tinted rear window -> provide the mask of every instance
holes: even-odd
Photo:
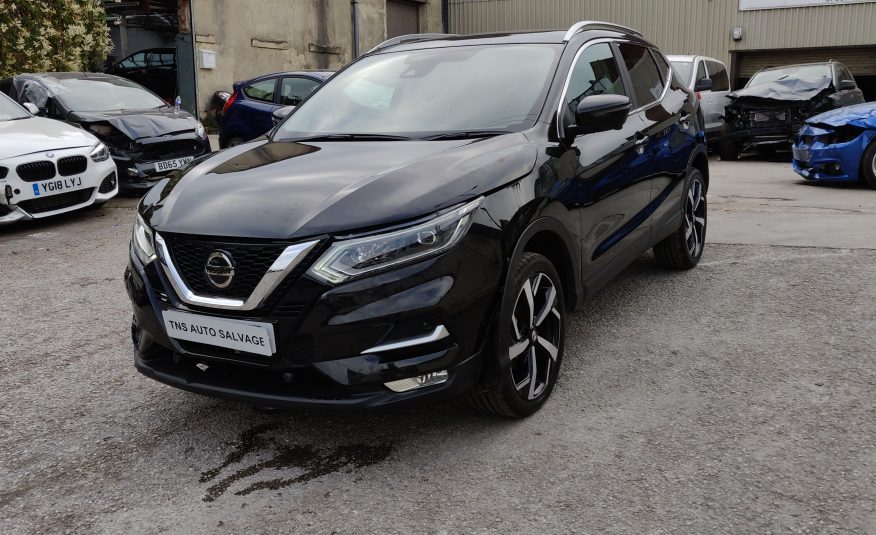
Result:
[[[661,97],[664,89],[664,83],[657,66],[648,49],[640,46],[629,44],[620,44],[619,48],[632,80],[634,93],[637,101],[637,106],[644,106],[656,101]]]

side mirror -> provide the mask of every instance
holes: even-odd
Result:
[[[857,88],[856,83],[852,80],[842,80],[839,85],[839,90],[843,91],[846,90],[853,90]]]
[[[33,115],[39,115],[40,111],[38,107],[34,104],[30,102],[26,102],[22,104],[25,109],[27,109],[27,111]]]
[[[287,117],[295,108],[295,106],[285,106],[275,110],[272,114],[273,122],[275,126]]]
[[[575,115],[575,124],[566,126],[566,133],[575,136],[612,130],[618,130],[622,128],[627,119],[631,105],[630,99],[626,96],[609,94],[595,95],[586,97],[579,102]]]
[[[707,79],[702,79],[697,82],[693,90],[697,92],[706,91],[711,91],[713,86],[713,80],[706,78]]]

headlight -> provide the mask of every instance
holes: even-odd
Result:
[[[93,162],[102,162],[107,160],[111,157],[107,146],[103,143],[99,142],[93,149],[90,154],[90,157]]]
[[[449,249],[458,243],[469,229],[473,220],[473,215],[484,199],[480,198],[438,216],[428,222],[405,229],[384,234],[335,242],[307,272],[312,276],[322,281],[336,284],[356,277],[403,263],[438,254]]]
[[[147,226],[140,215],[138,213],[134,223],[132,237],[132,242],[135,253],[144,265],[147,264],[156,258],[154,246],[153,233],[151,229]]]
[[[206,137],[206,132],[205,128],[202,123],[198,121],[196,124],[195,128],[195,132],[198,137],[202,138]]]

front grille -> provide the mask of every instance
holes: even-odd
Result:
[[[66,208],[87,202],[91,198],[94,188],[89,188],[70,192],[26,200],[19,202],[18,206],[30,214],[47,212]]]
[[[285,352],[285,357],[294,362],[308,362],[312,360],[314,349],[314,344],[313,337],[309,335],[301,335],[292,338],[287,345]]]
[[[161,142],[143,145],[142,157],[141,161],[161,161],[190,156],[199,156],[205,152],[204,146],[200,143],[194,140],[178,140],[174,141]]]
[[[67,176],[84,173],[87,167],[87,159],[83,156],[77,155],[75,156],[71,156],[60,158],[57,163],[58,173],[62,176]]]
[[[54,163],[50,161],[38,161],[36,162],[30,162],[17,166],[16,171],[21,180],[29,182],[45,180],[54,178],[56,173]]]
[[[115,171],[107,175],[101,183],[99,187],[98,192],[102,194],[109,193],[115,189],[117,180]]]
[[[179,237],[166,237],[174,263],[189,288],[197,294],[202,295],[246,299],[253,291],[268,269],[288,244],[266,243],[248,243],[217,241],[210,241]],[[210,284],[204,272],[209,255],[219,249],[229,254],[233,260],[235,273],[231,283],[227,288],[217,289]]]

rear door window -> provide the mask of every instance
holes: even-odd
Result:
[[[709,76],[712,80],[713,84],[712,91],[729,91],[729,78],[724,64],[716,61],[707,61]]]
[[[645,106],[657,101],[662,95],[665,86],[660,72],[648,49],[641,46],[625,43],[621,43],[618,47],[633,84],[633,90],[636,100],[636,105],[640,107]]]
[[[280,104],[284,106],[296,106],[317,87],[319,86],[319,82],[308,78],[298,77],[288,77],[282,79],[280,97]]]
[[[243,92],[248,98],[259,101],[270,103],[274,103],[274,98],[276,82],[276,78],[271,78],[259,81],[244,87]]]

